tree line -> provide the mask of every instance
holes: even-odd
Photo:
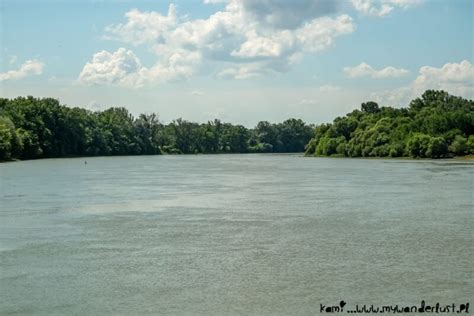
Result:
[[[103,111],[92,111],[82,108],[61,105],[58,100],[51,98],[20,97],[13,99],[0,98],[0,161],[22,159],[85,156],[181,154],[208,153],[278,153],[303,152],[310,156],[391,157],[439,158],[474,154],[473,116],[474,101],[450,95],[444,91],[427,90],[420,98],[413,99],[407,108],[380,107],[376,102],[362,103],[360,110],[355,110],[343,117],[338,117],[331,123],[316,126],[307,124],[299,119],[290,119],[278,124],[261,121],[252,129],[215,120],[204,123],[199,123],[178,119],[166,124],[160,121],[155,113],[134,116],[124,107],[112,107]]]
[[[323,156],[368,157],[403,157],[426,158],[439,158],[474,154],[474,101],[450,95],[444,91],[427,90],[420,98],[413,99],[407,108],[380,107],[376,102],[370,102],[362,103],[360,110],[355,110],[343,117],[337,117],[331,124],[323,124],[316,127],[314,135],[306,147],[306,155]]]
[[[143,114],[135,117],[124,107],[113,107],[103,111],[92,111],[82,108],[61,105],[58,100],[51,98],[36,98],[29,96],[12,99],[0,98],[0,160],[28,159],[62,157],[110,155],[137,155],[215,153],[274,153],[303,152],[306,145],[313,135],[314,127],[298,119],[289,119],[281,123],[273,124],[265,121],[259,122],[255,128],[249,129],[241,125],[235,125],[215,120],[200,124],[180,119],[175,120],[168,124],[163,124],[155,113]]]

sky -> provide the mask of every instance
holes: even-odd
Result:
[[[384,106],[406,107],[410,100],[420,95],[427,89],[443,89],[454,95],[474,99],[473,17],[474,1],[468,0],[180,0],[171,1],[83,0],[0,0],[0,96],[10,98],[19,96],[52,97],[59,99],[62,104],[100,110],[113,106],[124,106],[134,114],[156,112],[164,123],[180,117],[192,121],[205,122],[215,118],[252,127],[260,120],[279,122],[292,117],[316,124],[330,121],[360,107],[361,102],[372,100]]]

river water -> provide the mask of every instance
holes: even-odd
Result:
[[[297,155],[250,155],[215,155],[108,157],[68,159],[51,159],[0,164],[0,314],[91,315],[185,314],[190,315],[313,315],[319,313],[321,305],[336,305],[343,299],[349,308],[356,304],[395,305],[413,305],[421,302],[448,304],[469,302],[474,296],[473,163],[451,160],[429,161],[308,158]]]

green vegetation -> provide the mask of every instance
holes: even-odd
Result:
[[[473,116],[474,102],[439,91],[427,90],[422,97],[412,101],[408,108],[379,107],[375,102],[362,103],[361,110],[355,110],[344,117],[337,117],[332,124],[323,124],[315,127],[297,119],[290,119],[278,124],[261,121],[252,129],[216,120],[201,124],[178,119],[166,125],[159,121],[156,114],[140,114],[136,119],[124,108],[110,108],[104,111],[94,112],[81,108],[60,105],[58,100],[50,98],[19,97],[15,99],[0,99],[0,161],[19,159],[29,159],[59,157],[108,155],[137,155],[207,153],[270,153],[303,152],[306,148],[306,155],[358,157],[394,157],[437,158],[470,155],[474,154]]]
[[[474,105],[473,101],[449,95],[448,92],[428,90],[421,97],[411,101],[408,108],[379,107],[377,103],[373,102],[362,103],[361,110],[355,110],[344,117],[337,117],[332,124],[323,124],[316,127],[314,136],[306,147],[306,155],[325,156],[330,156],[334,155],[350,157],[402,157],[425,158],[438,158],[469,155],[474,153],[474,119],[473,115]]]
[[[15,99],[0,99],[0,160],[27,159],[59,157],[110,155],[132,155],[172,153],[172,154],[203,153],[292,152],[303,152],[306,145],[313,135],[314,127],[306,124],[301,120],[290,119],[278,124],[272,124],[268,122],[261,122],[253,129],[216,120],[201,124],[178,119],[166,125],[160,122],[156,114],[142,114],[135,118],[124,108],[111,108],[104,111],[94,112],[85,109],[60,105],[58,100],[47,98],[20,97]]]

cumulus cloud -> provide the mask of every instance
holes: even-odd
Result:
[[[35,75],[39,75],[43,73],[44,63],[34,59],[35,60],[28,60],[21,65],[19,69],[15,70],[11,70],[0,74],[0,81],[12,80],[16,80]]]
[[[300,28],[295,31],[298,40],[301,44],[304,51],[317,52],[325,49],[333,45],[334,40],[337,36],[352,33],[355,29],[352,18],[347,15],[341,15],[340,17],[334,18],[325,17],[316,19]]]
[[[141,64],[139,59],[131,50],[127,50],[124,48],[120,48],[115,52],[111,53],[104,50],[95,54],[94,55],[91,62],[89,62],[84,66],[82,71],[79,76],[80,81],[86,84],[115,84],[124,86],[131,85],[141,86],[143,78],[139,75],[146,73],[146,69]]]
[[[372,96],[376,101],[396,105],[406,105],[412,99],[419,96],[425,91],[429,89],[444,90],[451,94],[473,99],[474,97],[474,65],[465,60],[458,63],[447,63],[439,68],[428,66],[424,66],[419,69],[419,73],[417,77],[410,85],[396,89],[384,91],[372,94]]]
[[[167,15],[163,15],[158,12],[142,12],[136,9],[133,9],[124,15],[128,22],[121,24],[106,26],[106,39],[116,39],[128,44],[138,45],[146,43],[152,43],[163,42],[167,33],[174,29],[178,23],[176,13],[176,8],[174,4],[170,4]]]
[[[366,15],[373,16],[382,17],[387,15],[392,12],[396,8],[405,9],[419,5],[423,0],[351,0],[352,4],[356,10]]]
[[[419,93],[420,93],[427,89],[443,89],[452,93],[472,97],[474,84],[474,66],[469,61],[465,60],[459,63],[447,63],[440,68],[425,66],[420,68],[418,76],[413,83],[413,88]]]
[[[117,85],[125,87],[141,87],[149,83],[170,81],[182,78],[187,78],[192,75],[194,70],[193,63],[197,60],[199,60],[199,56],[194,53],[185,51],[177,51],[172,53],[166,61],[149,68],[143,66],[137,56],[130,50],[124,48],[120,48],[112,53],[104,50],[95,54],[90,62],[85,65],[79,76],[79,81],[88,85]]]
[[[294,29],[299,27],[304,23],[318,17],[326,16],[337,11],[340,0],[300,0],[296,1],[280,0],[241,0],[237,2],[241,5],[241,11],[253,20],[257,20],[268,26],[286,29]]]
[[[400,77],[405,75],[409,73],[409,71],[405,69],[389,66],[379,70],[374,69],[373,67],[364,62],[354,67],[344,67],[344,72],[347,78],[355,78],[368,76],[377,79],[381,79],[393,77]]]
[[[125,14],[126,22],[106,27],[105,37],[135,46],[144,45],[156,54],[157,62],[149,68],[138,65],[136,56],[121,58],[116,55],[123,55],[124,51],[112,53],[100,52],[93,56],[93,60],[84,67],[79,79],[86,83],[109,84],[127,84],[138,86],[145,84],[188,77],[200,71],[204,60],[209,68],[213,68],[218,77],[227,78],[243,79],[271,72],[286,72],[306,54],[321,51],[332,46],[336,37],[354,32],[355,27],[353,21],[348,15],[326,16],[336,11],[336,5],[333,0],[303,0],[292,3],[282,0],[263,0],[259,1],[239,0],[230,0],[222,11],[218,11],[207,18],[190,20],[179,16],[174,5],[170,5],[166,15],[156,12],[142,12],[134,9]],[[124,71],[119,64],[128,59],[135,65],[132,71]],[[117,70],[111,75],[107,75],[100,69],[109,68]]]

